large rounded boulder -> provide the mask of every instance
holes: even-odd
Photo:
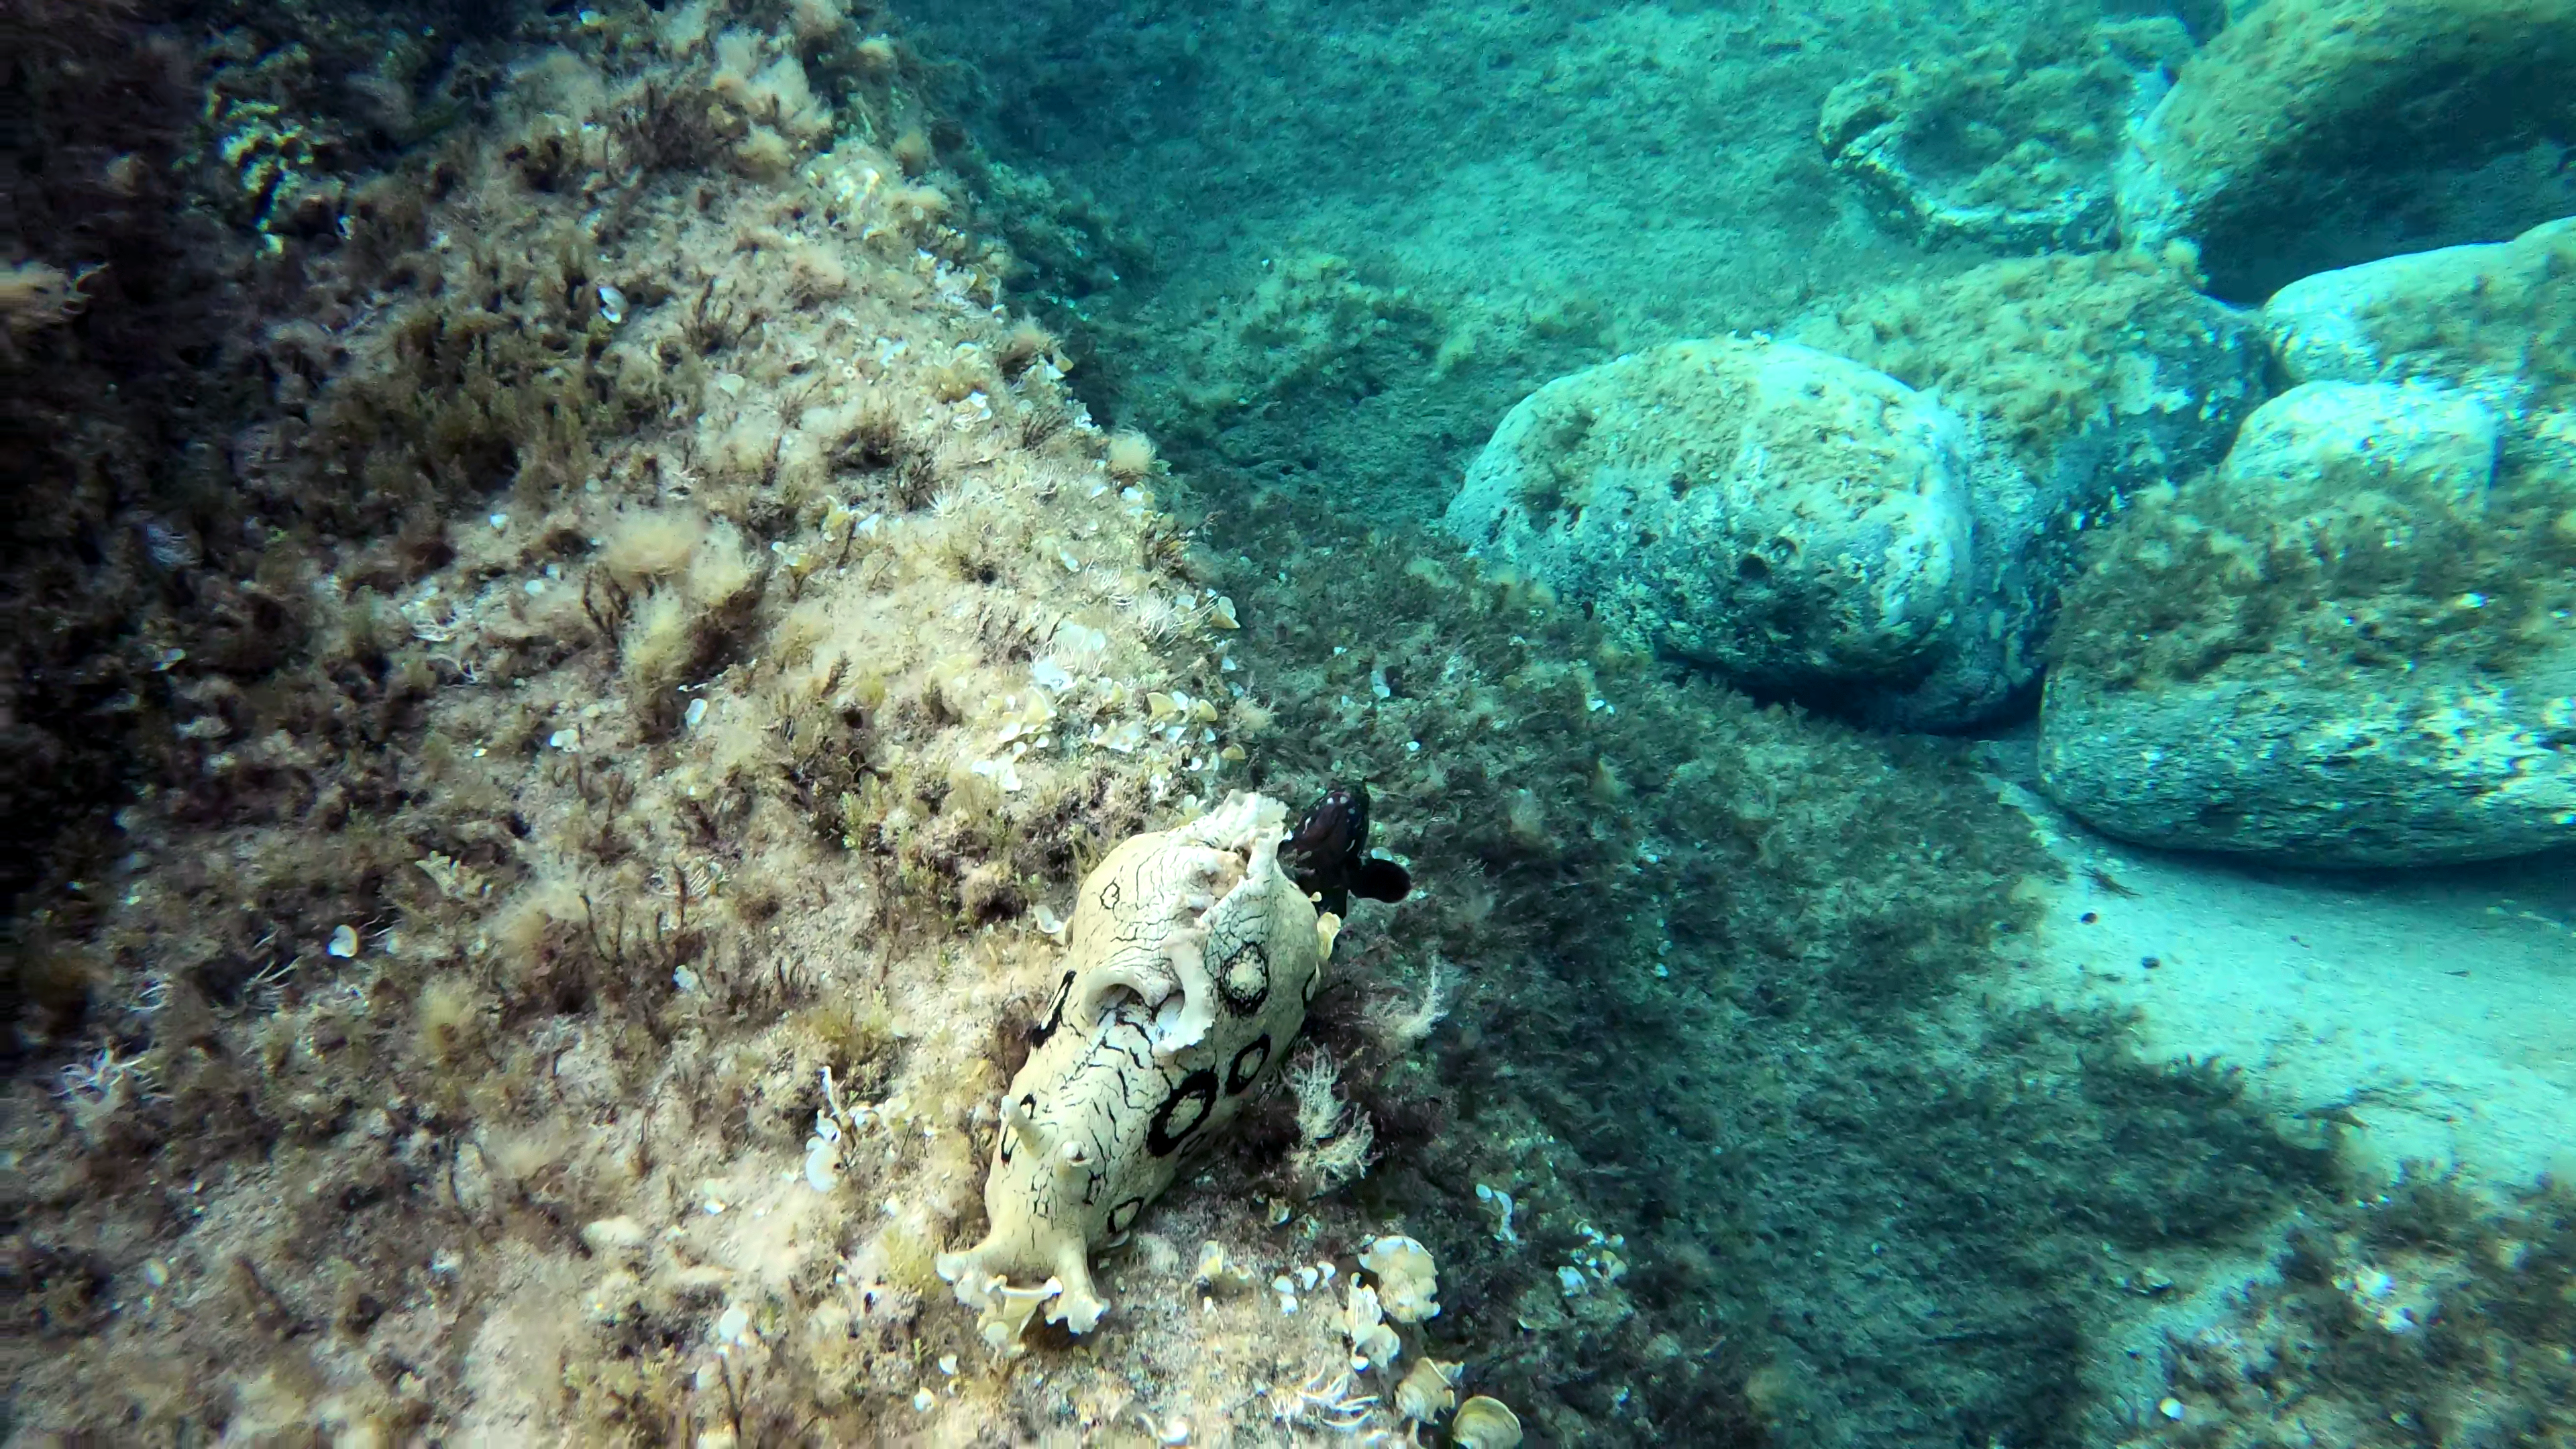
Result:
[[[1595,615],[1618,642],[1709,667],[1755,694],[1812,698],[1906,694],[1955,661],[1957,636],[1973,627],[1973,531],[1966,432],[1957,417],[1892,378],[1840,357],[1787,342],[1730,339],[1676,343],[1563,377],[1541,388],[1506,415],[1446,512],[1444,526],[1489,562],[1517,570]],[[2000,677],[1963,690],[1971,710],[2010,688]]]
[[[2185,237],[2198,243],[2217,295],[2253,302],[2299,275],[2444,243],[2485,240],[2576,209],[2576,180],[2561,159],[2576,126],[2576,0],[2268,0],[2200,50],[2140,126],[2117,170],[2121,235],[2134,246]]]
[[[2502,858],[2576,842],[2576,471],[2476,392],[2415,381],[2302,384],[2256,411],[2220,469],[2190,484],[2143,495],[2099,541],[2092,566],[2068,589],[2043,705],[2040,754],[2044,786],[2069,810],[2108,833],[2149,844],[2240,853],[2306,867],[2395,866]]]

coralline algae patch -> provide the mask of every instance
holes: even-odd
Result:
[[[383,177],[337,177],[346,223],[250,243],[250,264],[302,279],[316,316],[279,318],[254,341],[274,391],[243,437],[257,556],[194,526],[153,555],[220,606],[269,621],[259,663],[164,621],[144,631],[165,732],[156,784],[121,814],[121,853],[90,943],[56,948],[90,1001],[65,1074],[18,1078],[7,1147],[45,1353],[14,1364],[19,1422],[162,1435],[628,1439],[677,1427],[710,1446],[827,1430],[845,1443],[968,1435],[980,1423],[1152,1430],[1164,1442],[1398,1421],[1393,1382],[1426,1358],[1332,1312],[1198,1288],[1145,1234],[1181,1229],[1263,1280],[1354,1257],[1377,1232],[1328,1199],[1274,1224],[1242,1197],[1181,1192],[1102,1273],[1120,1306],[1095,1352],[1003,1368],[933,1270],[939,1250],[970,1239],[1007,1073],[1062,960],[1037,908],[1116,841],[1224,794],[1272,718],[1231,653],[1246,618],[1203,577],[1150,444],[1091,426],[1054,337],[997,305],[1009,254],[978,232],[963,181],[938,166],[906,53],[814,5],[773,34],[704,9],[576,27],[568,47],[523,58],[491,121]],[[1304,1072],[1328,1131],[1356,1141],[1327,1060]],[[1452,1412],[1454,1364],[1405,1398],[1416,1422]],[[182,1184],[187,1230],[162,1243],[151,1183]],[[243,164],[282,151],[237,108]]]

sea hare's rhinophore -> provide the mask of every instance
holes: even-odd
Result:
[[[1368,852],[1371,800],[1364,782],[1336,783],[1315,803],[1279,850],[1283,867],[1325,912],[1347,916],[1350,895],[1355,894],[1392,904],[1403,900],[1411,891],[1410,873],[1397,862]]]
[[[939,1256],[937,1268],[965,1304],[980,1309],[986,1341],[1008,1352],[1036,1308],[1077,1334],[1091,1330],[1108,1307],[1093,1288],[1087,1263],[1092,1246],[1121,1235],[1283,1056],[1321,980],[1340,918],[1318,910],[1280,865],[1286,807],[1263,796],[1238,794],[1197,820],[1121,843],[1085,880],[1070,923],[1069,956],[1030,1056],[1009,1087],[985,1194],[990,1231],[971,1249]]]

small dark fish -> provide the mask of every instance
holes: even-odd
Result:
[[[1319,909],[1347,917],[1351,894],[1388,903],[1401,901],[1411,892],[1410,874],[1396,861],[1367,854],[1370,800],[1364,784],[1333,785],[1316,801],[1281,848],[1281,864],[1302,890],[1319,898]]]

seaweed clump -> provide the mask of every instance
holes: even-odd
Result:
[[[2576,1206],[2564,1187],[2545,1183],[2499,1201],[2472,1184],[2418,1170],[2373,1198],[2344,1206],[2294,1230],[2276,1262],[2277,1276],[2251,1290],[2219,1321],[2169,1342],[2165,1356],[2171,1392],[2162,1411],[2141,1409],[2120,1442],[2218,1449],[2314,1440],[2371,1449],[2426,1443],[2547,1443],[2576,1431],[2576,1373],[2564,1348],[2576,1331]]]
[[[1217,578],[1246,608],[1238,716],[1262,729],[1253,774],[1288,795],[1343,777],[1367,778],[1388,840],[1421,887],[1355,962],[1355,981],[1319,999],[1308,1030],[1342,1059],[1341,1086],[1376,1125],[1380,1162],[1350,1189],[1367,1212],[1399,1220],[1440,1257],[1446,1312],[1428,1325],[1434,1345],[1493,1345],[1476,1372],[1541,1434],[1590,1442],[2083,1443],[2115,1414],[2085,1365],[2157,1302],[2119,1282],[2257,1243],[2272,1221],[2337,1183],[2332,1155],[2281,1134],[2267,1105],[2222,1068],[2141,1062],[2118,1021],[1981,1007],[1977,993],[2015,947],[2046,864],[2026,826],[1941,742],[1887,740],[1659,671],[1526,583],[1394,536],[1345,532],[1283,488],[1246,494],[1211,537],[1237,564]],[[1417,1045],[1379,1030],[1423,1002],[1449,1003],[1449,1025]],[[1284,1152],[1294,1125],[1279,1121],[1266,1140]]]
[[[290,209],[232,207],[233,170],[197,177],[262,305],[231,341],[226,447],[194,453],[207,490],[243,503],[161,520],[160,610],[104,619],[88,641],[132,687],[140,765],[91,871],[47,892],[18,982],[43,986],[6,1089],[12,1409],[19,1426],[148,1442],[285,1436],[869,1441],[961,1424],[1131,1421],[1136,1411],[1305,1413],[1292,1388],[1348,1355],[1328,1312],[1287,1318],[1251,1294],[1211,1310],[1231,1325],[1182,1372],[1137,1372],[1204,1328],[1175,1255],[1138,1251],[1122,1358],[1022,1376],[995,1365],[932,1271],[937,1251],[970,1233],[999,1083],[1054,978],[1042,906],[1114,840],[1221,795],[1245,754],[1218,708],[1237,612],[1195,574],[1150,447],[1115,449],[1068,394],[1053,340],[997,305],[1011,256],[980,227],[905,45],[825,0],[798,6],[521,16],[519,63],[417,153],[378,154],[304,61],[236,71],[284,48],[223,42],[200,116],[243,122],[225,95],[273,82],[303,132],[345,139],[275,156],[315,169]],[[1233,1203],[1183,1203],[1171,1217],[1272,1277],[1330,1253]]]

